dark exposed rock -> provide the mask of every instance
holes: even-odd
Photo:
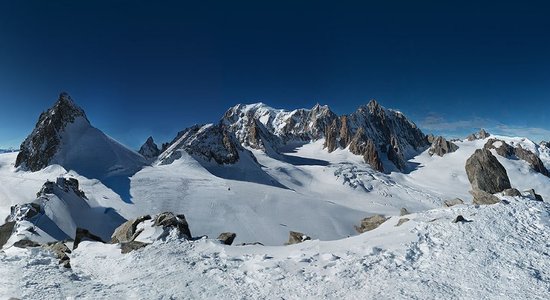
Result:
[[[467,161],[465,167],[468,178],[474,190],[478,189],[487,192],[491,194],[500,192],[511,187],[507,173],[505,169],[491,153],[488,149],[477,149]]]
[[[5,224],[1,225],[0,226],[0,248],[2,248],[4,246],[11,236],[14,230],[14,229],[16,222],[12,221],[10,222],[6,222]]]
[[[249,243],[243,243],[235,245],[237,246],[242,246],[255,245],[259,245],[263,246],[265,245],[259,242],[251,242]]]
[[[402,216],[410,214],[410,212],[405,208],[401,208],[400,211],[400,216]]]
[[[73,247],[73,250],[77,248],[81,241],[93,241],[98,242],[105,243],[100,237],[90,232],[89,230],[81,228],[77,228],[76,231]]]
[[[411,220],[408,218],[401,218],[395,226],[398,227],[407,222]]]
[[[171,212],[165,212],[157,215],[153,218],[153,226],[161,226],[164,228],[177,228],[180,235],[183,235],[186,239],[191,239],[192,235],[189,229],[189,226],[184,215],[180,214],[177,215]]]
[[[473,196],[473,203],[479,205],[488,205],[495,204],[500,202],[500,199],[492,194],[489,193],[485,191],[477,189],[476,189],[469,191],[472,196]]]
[[[10,214],[5,221],[11,221],[28,220],[40,214],[42,210],[39,203],[34,203],[16,204],[10,208]]]
[[[133,241],[141,232],[137,230],[138,224],[146,220],[151,220],[151,215],[145,215],[132,220],[128,220],[117,228],[115,230],[111,237],[111,243],[124,243]]]
[[[461,222],[459,223],[464,223],[473,222],[470,220],[465,219],[462,215],[458,215],[453,221],[452,223],[456,223]]]
[[[355,135],[352,139],[349,145],[349,149],[353,154],[362,155],[365,162],[369,164],[372,168],[378,171],[383,171],[383,166],[378,154],[378,152],[372,140],[371,139],[367,139],[362,128],[359,128]]]
[[[135,250],[143,248],[149,245],[150,244],[142,242],[136,241],[129,241],[131,242],[127,242],[121,243],[120,248],[121,246],[121,253],[124,254],[128,253]]]
[[[86,199],[85,193],[81,190],[79,188],[79,183],[77,179],[69,177],[68,178],[62,177],[58,177],[56,181],[57,186],[64,190],[66,192],[68,192],[72,190],[74,193],[82,198]]]
[[[31,240],[25,239],[21,240],[19,240],[14,243],[13,246],[20,248],[27,248],[40,247],[41,245],[41,244]]]
[[[54,106],[41,114],[37,123],[33,131],[24,141],[20,147],[20,151],[17,157],[15,165],[31,171],[37,171],[49,165],[51,160],[57,152],[60,142],[59,132],[64,131],[66,125],[75,121],[76,118],[82,117],[89,123],[83,110],[74,104],[70,96],[66,93],[61,93],[57,101]]]
[[[364,232],[376,229],[378,227],[388,219],[382,215],[373,215],[373,216],[365,218],[361,221],[361,225],[359,227],[355,225],[355,229],[360,233],[364,233]]]
[[[446,140],[446,139],[441,136],[437,136],[439,137],[434,138],[431,146],[428,152],[430,156],[436,154],[434,155],[442,156],[448,153],[450,153],[454,152],[458,150],[458,146],[455,144]]]
[[[219,239],[223,244],[227,245],[231,245],[233,242],[236,236],[236,233],[228,232],[223,232],[225,233],[221,233],[218,237],[218,241]]]
[[[159,156],[160,152],[160,151],[151,136],[149,136],[145,143],[141,146],[138,152],[139,153],[144,157],[149,160],[152,160]]]
[[[426,136],[428,142],[431,144],[433,143],[436,137],[432,134],[431,133]]]
[[[311,240],[312,239],[308,236],[300,232],[290,231],[289,234],[289,239],[287,243],[284,244],[286,245],[290,245],[299,243],[303,242],[307,240]]]
[[[537,194],[534,189],[530,189],[530,190],[525,191],[530,194],[531,197],[535,200],[540,201],[544,201],[544,200],[541,195]]]
[[[504,157],[509,158],[514,155],[515,151],[513,147],[512,147],[504,141],[498,139],[492,138],[488,140],[484,146],[484,148],[489,150],[494,149],[496,150],[497,154]]]
[[[507,189],[503,191],[503,195],[508,196],[521,196],[521,192],[515,188],[509,188],[511,189]]]
[[[328,152],[332,152],[338,148],[339,146],[338,136],[338,132],[339,128],[338,119],[334,119],[330,126],[328,126],[325,130],[325,137],[324,148],[326,148]]]
[[[455,198],[450,200],[445,200],[444,203],[444,207],[451,207],[451,206],[464,204],[463,200],[459,198]]]

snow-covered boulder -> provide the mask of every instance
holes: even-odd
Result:
[[[493,154],[488,149],[478,149],[467,159],[465,167],[468,179],[470,181],[473,190],[480,190],[492,194],[511,188],[510,181],[508,176],[506,170]]]

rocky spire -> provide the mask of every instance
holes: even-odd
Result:
[[[74,122],[77,118],[81,118],[85,123],[90,124],[83,110],[74,103],[68,93],[62,92],[58,99],[52,107],[41,114],[32,133],[23,142],[20,147],[20,151],[17,157],[15,166],[24,168],[33,171],[37,171],[47,166],[51,159],[57,151],[60,143],[60,139],[59,134],[64,131],[67,125]]]
[[[145,143],[142,145],[138,152],[139,153],[146,158],[146,159],[151,160],[157,157],[160,153],[160,151],[158,147],[155,143],[152,137],[153,136],[149,136]]]

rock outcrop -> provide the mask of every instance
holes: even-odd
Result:
[[[492,194],[500,192],[511,187],[509,178],[505,169],[491,152],[486,149],[477,149],[467,161],[465,167],[468,178],[474,190],[481,190]]]
[[[170,235],[180,238],[187,239],[191,239],[192,236],[187,222],[183,214],[175,214],[171,212],[165,212],[153,216],[147,215],[142,216],[124,223],[117,228],[115,230],[111,237],[111,243],[117,243],[121,245],[121,252],[125,253],[145,247],[155,240],[163,239]],[[148,228],[154,228],[153,233],[144,233]]]
[[[377,228],[383,223],[389,219],[387,218],[382,215],[373,215],[373,216],[365,218],[362,220],[360,226],[355,226],[355,228],[359,233],[363,233],[367,231],[373,230]]]
[[[223,244],[227,245],[231,245],[236,237],[236,233],[228,232],[224,232],[219,235],[217,239]]]
[[[401,208],[400,211],[400,216],[404,216],[410,214],[410,212],[405,208]]]
[[[503,191],[503,195],[508,196],[520,196],[522,195],[520,191],[514,188],[509,188],[511,189],[507,189]]]
[[[501,201],[500,200],[500,199],[494,195],[482,190],[476,189],[474,189],[470,191],[470,193],[473,197],[473,203],[477,205],[488,205],[495,204]]]
[[[536,154],[529,150],[524,148],[518,144],[515,148],[502,140],[490,138],[484,146],[485,149],[493,149],[501,156],[507,158],[516,158],[524,161],[528,163],[534,171],[540,173],[545,176],[550,177],[550,172],[544,165],[541,159]]]
[[[4,223],[6,224],[0,225],[0,249],[3,247],[10,238],[14,230],[14,229],[16,222],[12,221],[8,222]]]
[[[459,147],[455,144],[451,142],[446,140],[443,136],[439,136],[435,138],[434,138],[428,152],[430,156],[436,155],[441,156],[442,156],[449,153],[455,152]]]
[[[158,147],[151,136],[149,136],[145,143],[141,146],[138,152],[139,153],[148,160],[151,161],[155,159],[160,155],[160,151]]]
[[[73,245],[73,250],[77,248],[79,244],[83,241],[91,241],[105,243],[100,237],[92,233],[88,230],[83,228],[77,228]]]
[[[401,218],[395,226],[396,227],[398,227],[407,222],[411,220],[408,218]]]
[[[536,193],[534,189],[529,189],[531,190],[527,190],[526,193],[528,193],[531,198],[538,201],[544,201],[543,197],[540,195]]]
[[[311,237],[308,236],[300,232],[290,231],[289,234],[289,239],[287,243],[284,244],[286,245],[290,245],[294,244],[301,243],[307,240],[311,240]]]

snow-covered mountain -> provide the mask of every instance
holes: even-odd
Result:
[[[41,298],[61,297],[90,298],[179,298],[425,298],[519,298],[527,292],[535,298],[548,298],[550,291],[549,262],[545,243],[550,227],[550,209],[545,201],[550,198],[550,145],[518,137],[495,136],[483,131],[462,140],[448,141],[442,137],[427,136],[401,113],[385,108],[373,100],[349,115],[337,116],[326,105],[290,111],[270,108],[264,104],[237,105],[229,109],[218,123],[188,127],[159,150],[151,137],[136,154],[91,126],[85,113],[64,93],[52,108],[42,114],[36,128],[22,145],[20,153],[0,154],[0,214],[9,221],[0,228],[0,241],[6,243],[0,254],[0,297]],[[73,253],[63,252],[73,271],[60,272],[57,259],[53,259],[48,242],[65,239],[74,240],[84,232],[108,242],[116,226],[126,241],[109,244],[83,241]],[[490,165],[467,169],[467,160],[481,150],[507,180],[507,189],[493,193],[473,191],[491,178],[483,173]],[[185,220],[192,239],[173,234],[167,228]],[[489,198],[491,205],[472,204],[473,196]],[[221,244],[217,237],[234,236],[233,246]],[[284,243],[294,243],[290,231],[303,243],[288,246]],[[152,233],[162,232],[160,239],[144,239]],[[173,276],[179,276],[182,285],[173,285]],[[19,281],[5,280],[9,275],[23,278]],[[475,184],[470,178],[471,172],[478,172]],[[53,246],[70,245],[70,240]]]
[[[22,143],[14,166],[24,170],[35,171],[41,170],[49,165],[56,164],[90,178],[103,178],[115,175],[126,175],[134,173],[145,164],[145,160],[142,156],[127,148],[91,125],[82,109],[76,105],[67,93],[61,93],[55,105],[41,114],[32,133]]]

